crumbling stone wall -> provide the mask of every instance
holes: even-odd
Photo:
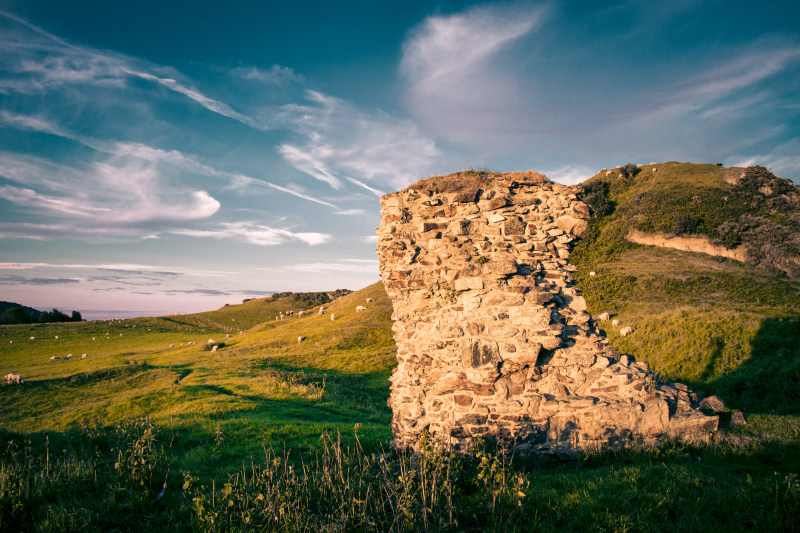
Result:
[[[696,436],[717,429],[718,417],[706,417],[697,407],[697,398],[685,385],[658,383],[646,364],[615,352],[586,310],[585,302],[571,275],[576,268],[568,263],[572,244],[587,232],[590,210],[568,187],[550,182],[539,173],[462,173],[423,180],[401,191],[383,196],[378,252],[382,276],[394,308],[393,318],[398,364],[391,378],[392,427],[396,446],[416,448],[423,433],[463,448],[473,435],[512,440],[520,453],[568,454],[616,443]]]

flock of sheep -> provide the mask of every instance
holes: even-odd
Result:
[[[624,337],[632,333],[636,329],[632,326],[626,326],[621,328],[619,332],[622,337]],[[603,312],[597,317],[601,321],[608,321],[610,318],[610,314],[607,312]],[[621,319],[612,319],[611,324],[614,328],[621,326]]]
[[[23,383],[24,379],[20,374],[13,372],[5,376],[6,383]],[[288,316],[294,315],[294,311],[288,311],[284,314],[282,311],[276,320],[280,320]],[[209,339],[209,344],[213,344],[211,351],[216,352],[219,347],[213,339]],[[326,314],[327,310],[324,306],[320,306],[318,313],[320,316]],[[366,306],[358,305],[355,310],[359,313],[367,310]],[[49,360],[54,361],[63,359],[58,355],[49,356]],[[298,317],[303,317],[307,315],[306,311],[302,310],[298,312]],[[298,336],[298,343],[302,342],[307,338],[304,336]],[[63,358],[68,360],[72,358],[74,354],[68,354]],[[369,297],[365,299],[367,303],[374,302],[373,298]],[[196,341],[190,341],[185,345],[197,345]],[[331,320],[336,320],[336,314],[332,313],[330,315]],[[81,355],[81,359],[86,359],[89,355],[85,353]],[[97,337],[93,337],[91,341],[98,341]],[[36,338],[32,336],[29,338],[32,342]],[[231,338],[232,334],[227,334],[226,338]],[[175,347],[175,344],[171,344],[170,347]],[[58,340],[59,336],[55,336],[55,339]],[[180,346],[184,346],[183,342]]]

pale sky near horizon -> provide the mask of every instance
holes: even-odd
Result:
[[[379,279],[374,228],[379,224],[379,196],[425,177],[474,167],[503,171],[535,169],[562,183],[576,183],[616,164],[682,161],[767,166],[779,176],[800,182],[800,4],[794,2],[691,1],[619,1],[469,2],[449,1],[265,2],[0,0],[0,299],[42,309],[79,310],[87,317],[204,311],[277,291],[357,290]]]

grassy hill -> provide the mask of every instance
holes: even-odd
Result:
[[[747,220],[747,212],[696,208],[729,202],[745,170],[667,162],[659,165],[603,171],[585,184],[584,196],[598,209],[587,238],[575,249],[576,276],[594,316],[607,310],[637,330],[623,339],[609,323],[601,323],[616,348],[650,364],[665,377],[685,382],[703,394],[718,394],[732,407],[744,410],[749,423],[703,447],[670,442],[655,449],[611,452],[566,465],[522,465],[477,443],[470,458],[431,448],[416,458],[390,451],[389,377],[395,361],[390,304],[381,282],[334,300],[320,316],[316,300],[289,295],[252,300],[205,313],[109,321],[0,327],[0,372],[20,371],[27,383],[0,387],[0,528],[24,531],[144,530],[197,531],[492,531],[504,530],[717,531],[741,530],[794,531],[800,519],[800,286],[776,259],[791,257],[790,243],[745,263],[704,254],[636,244],[626,238],[630,229],[652,233],[694,235],[721,242],[724,229]],[[792,213],[781,219],[781,185],[773,185],[763,201],[751,198],[747,204],[767,222],[791,228]],[[753,239],[762,220],[737,230],[742,243]],[[209,339],[222,347],[211,352]]]
[[[718,394],[730,405],[748,413],[752,432],[778,430],[772,426],[788,424],[797,432],[800,412],[800,282],[774,266],[779,256],[790,260],[800,258],[791,248],[800,230],[795,228],[799,211],[785,207],[795,201],[796,189],[782,181],[767,194],[758,193],[761,181],[743,188],[749,170],[683,163],[668,163],[604,171],[582,184],[586,200],[598,207],[587,238],[576,247],[572,262],[579,267],[576,277],[583,288],[593,317],[607,311],[627,325],[635,325],[636,333],[623,339],[609,323],[601,323],[617,349],[647,361],[666,378],[685,382],[703,394]],[[743,262],[712,255],[636,244],[626,238],[631,229],[652,233],[704,236],[710,241],[721,241],[726,229],[749,217],[773,220],[769,224],[783,228],[778,233],[788,234],[781,249],[772,252],[767,262],[762,254]],[[756,233],[744,236],[751,249],[760,249]],[[791,201],[772,201],[786,197]]]
[[[241,458],[261,453],[262,445],[297,448],[315,440],[325,431],[341,431],[352,438],[354,424],[361,424],[360,434],[365,445],[374,446],[389,439],[388,378],[395,360],[389,320],[391,306],[381,284],[376,284],[327,304],[328,314],[290,315],[279,321],[273,318],[283,311],[304,309],[302,302],[292,298],[254,300],[207,313],[70,324],[7,326],[0,328],[0,370],[20,372],[27,380],[23,387],[3,386],[0,407],[0,428],[10,431],[29,433],[64,431],[88,424],[106,427],[147,413],[158,424],[181,435],[175,451],[180,467],[202,474],[216,473],[241,465]],[[243,333],[230,333],[227,324],[248,325],[261,322]],[[209,339],[226,343],[218,352],[210,352],[206,346]],[[221,437],[227,442],[223,454],[208,446]],[[367,305],[367,311],[356,315],[355,306]]]

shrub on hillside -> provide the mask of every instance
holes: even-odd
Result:
[[[583,190],[581,195],[581,199],[592,208],[594,218],[599,218],[612,213],[614,208],[613,204],[608,198],[608,183],[601,181],[595,181],[583,186]]]
[[[632,178],[642,170],[637,165],[629,163],[620,167],[619,170],[621,177],[628,179]]]
[[[674,219],[673,230],[674,234],[678,235],[695,233],[701,221],[698,217],[691,213],[684,212],[676,215]]]

